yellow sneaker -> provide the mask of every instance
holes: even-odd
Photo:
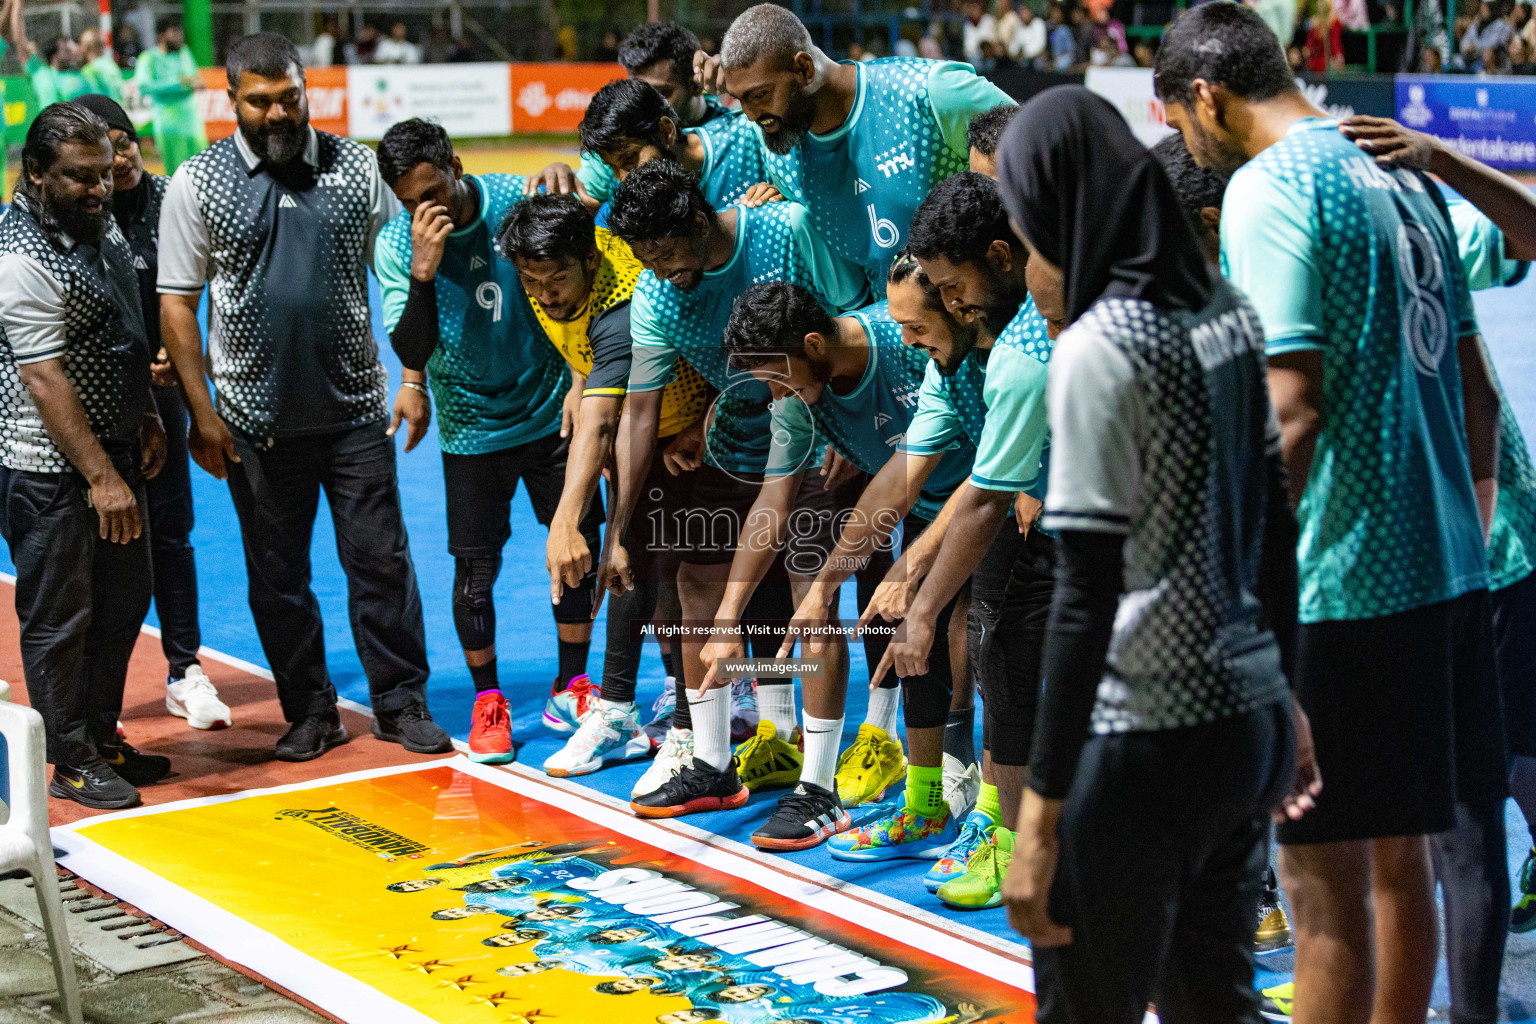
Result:
[[[906,761],[901,743],[878,727],[866,723],[860,726],[856,740],[839,758],[836,774],[836,785],[843,807],[849,807],[881,800],[888,788],[904,782],[906,774]]]
[[[733,758],[737,773],[743,785],[750,791],[791,786],[799,782],[804,756],[795,742],[788,742],[778,737],[775,725],[771,720],[764,718],[759,721],[755,735],[736,748]]]

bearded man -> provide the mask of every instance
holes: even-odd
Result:
[[[111,214],[113,151],[105,122],[81,106],[60,102],[43,109],[28,131],[15,201],[0,223],[0,527],[17,570],[16,603],[28,699],[44,718],[48,761],[56,766],[49,793],[95,808],[118,809],[140,804],[137,787],[161,780],[170,771],[170,759],[140,754],[117,736],[128,662],[151,598],[150,553],[143,519],[145,478],[159,472],[166,441],[150,397],[149,355],[131,253]]]
[[[178,168],[161,206],[159,281],[163,343],[186,389],[192,458],[205,470],[229,483],[246,553],[251,610],[290,731],[276,744],[278,760],[308,761],[347,741],[327,668],[319,605],[310,587],[309,541],[322,488],[329,503],[348,589],[353,634],[369,684],[376,737],[416,752],[447,752],[451,741],[426,710],[425,687],[428,672],[421,601],[402,517],[386,393],[388,378],[370,329],[366,268],[372,261],[375,236],[400,209],[369,148],[310,127],[302,61],[291,41],[264,32],[237,39],[226,58],[229,93],[239,130]],[[197,306],[207,283],[211,283],[211,375],[216,395],[209,396]]]

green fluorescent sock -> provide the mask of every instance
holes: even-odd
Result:
[[[999,792],[996,786],[983,782],[975,807],[976,811],[986,814],[994,824],[1000,823],[1000,799]]]
[[[907,807],[926,817],[933,817],[939,815],[944,806],[942,779],[942,767],[909,765],[906,783]]]

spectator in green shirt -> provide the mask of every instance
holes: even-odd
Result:
[[[120,105],[123,99],[123,75],[112,54],[108,52],[100,32],[95,29],[88,29],[80,35],[79,43],[83,64],[83,72],[91,86],[90,91],[108,96]]]
[[[207,147],[208,143],[196,101],[196,92],[201,86],[196,61],[185,44],[182,27],[176,22],[168,22],[160,27],[155,46],[140,54],[134,75],[140,94],[151,101],[153,108],[153,136],[165,164],[167,174],[173,174],[179,165]]]
[[[22,52],[32,51],[25,64],[25,71],[30,77],[40,110],[56,102],[66,102],[95,91],[82,69],[83,62],[79,46],[66,36],[57,37],[45,45],[40,54],[35,45],[27,40],[23,26],[16,36],[17,49]]]

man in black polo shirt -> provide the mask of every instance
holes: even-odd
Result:
[[[181,166],[173,177],[162,206],[159,276],[163,342],[184,385],[192,422],[189,446],[198,465],[230,484],[245,547],[251,609],[290,730],[276,745],[279,760],[306,761],[347,740],[326,666],[319,605],[310,587],[309,547],[320,490],[327,494],[348,586],[352,630],[370,686],[376,736],[420,753],[448,751],[452,743],[425,708],[427,665],[421,602],[401,512],[393,444],[387,433],[386,374],[370,329],[366,274],[376,234],[399,209],[368,147],[310,128],[302,65],[294,44],[273,33],[240,38],[230,48],[226,69],[239,130]],[[211,283],[211,370],[217,404],[203,386],[205,369],[196,309],[205,283]]]
[[[136,787],[157,781],[169,773],[170,759],[139,754],[116,737],[127,668],[150,598],[151,571],[143,521],[145,475],[157,472],[164,457],[164,437],[149,399],[149,360],[131,257],[110,212],[113,155],[105,124],[87,110],[68,103],[45,107],[28,131],[15,201],[0,223],[0,526],[16,568],[16,607],[29,702],[44,716],[48,760],[56,766],[50,794],[97,808],[125,808],[141,802]]]

